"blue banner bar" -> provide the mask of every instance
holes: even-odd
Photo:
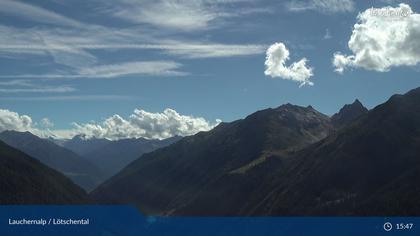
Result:
[[[110,236],[169,235],[212,235],[239,235],[243,236],[250,235],[271,235],[275,236],[286,235],[295,235],[352,236],[367,235],[371,236],[378,235],[420,235],[420,217],[297,217],[146,217],[140,214],[136,208],[128,206],[118,206],[0,206],[0,235],[12,236],[17,235],[55,235],[64,236],[69,235],[73,236],[90,235]]]

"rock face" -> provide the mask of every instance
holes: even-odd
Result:
[[[89,202],[87,195],[82,189],[73,183],[66,177],[58,172],[46,166],[37,160],[20,151],[15,149],[0,141],[0,187],[1,191],[0,198],[0,204],[81,204]]]
[[[73,152],[60,146],[49,140],[40,138],[28,132],[6,131],[0,133],[0,140],[17,149],[37,159],[46,165],[60,172],[71,179],[75,183],[84,188],[85,190],[90,191],[98,185],[103,178],[101,170],[89,161]]]

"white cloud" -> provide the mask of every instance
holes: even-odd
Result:
[[[283,43],[279,42],[272,45],[267,49],[266,55],[265,66],[266,66],[265,75],[273,77],[278,77],[289,80],[300,82],[300,86],[307,85],[313,85],[313,83],[308,79],[313,76],[313,68],[306,66],[307,59],[303,57],[300,61],[294,62],[288,66],[285,64],[288,59],[289,61],[289,51]]]
[[[414,13],[408,4],[399,4],[399,7],[394,7],[374,8],[368,9],[358,15],[358,21],[354,26],[353,32],[348,43],[349,48],[353,54],[347,55],[337,52],[334,54],[333,63],[336,72],[342,73],[348,67],[360,68],[382,72],[390,71],[391,67],[404,66],[414,66],[420,62],[420,14]]]
[[[329,13],[327,14],[335,13],[339,13],[352,12],[355,8],[355,3],[351,0],[305,0],[307,1],[301,0],[292,0],[286,4],[288,10],[297,12],[302,11],[314,10],[323,13]]]
[[[18,113],[11,111],[3,109],[0,109],[0,132],[7,130],[26,131],[32,131],[33,129],[33,123],[31,117],[30,117],[26,115],[19,115]]]
[[[49,129],[50,128],[54,127],[54,123],[49,120],[51,119],[44,117],[46,118],[41,119],[40,123],[42,127]]]
[[[47,118],[41,119],[41,124],[42,128],[47,128],[45,129],[39,129],[37,124],[33,121],[31,117],[27,115],[21,115],[13,111],[5,109],[0,109],[0,132],[10,130],[22,132],[26,132],[28,131],[35,135],[40,136],[38,137],[44,138],[52,136],[56,136],[49,130],[54,124]]]
[[[39,129],[35,121],[34,123],[30,116],[26,115],[21,115],[16,112],[5,109],[0,109],[0,133],[7,130],[11,130],[15,131],[24,132],[28,131],[40,137],[47,137],[51,133],[47,130]],[[40,122],[42,127],[47,129],[53,127],[53,123],[47,118],[43,118]]]
[[[162,139],[171,137],[176,135],[183,136],[192,135],[200,131],[208,131],[221,122],[218,120],[213,124],[200,117],[195,117],[186,115],[182,115],[172,109],[166,109],[161,113],[152,113],[139,109],[135,109],[133,113],[128,118],[124,118],[118,115],[114,115],[99,123],[75,124],[74,134],[82,134],[88,138],[106,138],[111,140],[125,138],[137,138],[142,137],[150,139]]]
[[[125,118],[116,114],[108,118],[101,122],[94,122],[82,124],[74,123],[74,128],[62,130],[50,130],[54,125],[47,117],[40,120],[40,128],[33,122],[30,116],[26,115],[19,115],[18,113],[7,110],[0,109],[0,132],[6,130],[29,131],[41,137],[71,138],[75,135],[82,135],[87,138],[104,138],[112,140],[131,138],[135,138],[162,139],[172,137],[177,135],[182,136],[193,135],[201,131],[207,131],[213,128],[220,123],[220,119],[212,123],[201,117],[197,117],[186,115],[182,115],[172,109],[166,109],[160,113],[154,113],[145,111],[137,108],[129,117]]]

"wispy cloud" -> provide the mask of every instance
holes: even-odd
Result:
[[[4,81],[0,81],[0,86],[21,86],[32,87],[33,85],[30,80],[15,79],[15,80]]]
[[[247,45],[233,44],[216,44],[212,43],[208,44],[204,43],[198,43],[190,42],[192,43],[176,42],[171,43],[173,44],[164,45],[160,45],[162,50],[169,54],[187,58],[207,58],[228,57],[247,56],[252,55],[263,54],[267,45],[261,45],[251,44]]]
[[[39,6],[18,1],[5,0],[0,2],[0,12],[8,16],[12,15],[32,21],[36,27],[20,27],[0,24],[0,57],[16,60],[32,60],[36,57],[52,61],[55,65],[60,65],[59,70],[37,74],[30,72],[19,74],[0,74],[0,78],[30,79],[35,78],[47,79],[64,78],[72,79],[87,78],[112,78],[136,75],[141,76],[182,76],[190,73],[181,70],[183,64],[179,63],[178,59],[195,59],[239,57],[254,55],[262,55],[268,45],[258,44],[248,44],[222,43],[187,37],[187,39],[161,29],[160,27],[175,29],[197,30],[202,27],[206,28],[211,27],[210,23],[231,17],[237,17],[245,15],[265,13],[272,10],[259,6],[255,7],[253,1],[241,0],[223,0],[211,1],[207,0],[147,1],[120,0],[110,6],[114,11],[107,12],[105,17],[115,16],[123,18],[132,23],[149,24],[145,27],[115,27],[96,25],[78,21]],[[109,58],[101,56],[102,52],[114,52],[120,50],[143,50],[164,56],[165,60],[153,61],[125,61],[116,56],[110,64]],[[71,92],[71,87],[45,87],[43,88],[24,88],[2,89],[0,92]],[[125,11],[130,11],[133,15],[119,15]],[[106,3],[101,3],[102,9],[107,8]],[[127,17],[139,17],[135,19],[128,19]]]
[[[14,0],[0,0],[0,12],[7,15],[12,15],[28,19],[28,20],[42,23],[52,25],[56,25],[76,27],[86,27],[80,22],[64,16],[37,6],[29,4]]]
[[[65,93],[77,91],[74,87],[66,85],[50,86],[49,85],[35,84],[34,81],[28,80],[16,79],[14,80],[4,81],[0,81],[0,93]]]
[[[110,95],[104,94],[106,95],[78,95],[56,96],[36,96],[26,97],[28,96],[22,97],[1,97],[2,100],[21,101],[31,101],[29,102],[38,101],[44,101],[48,102],[55,101],[113,101],[128,100],[132,100],[137,99],[137,97],[121,95]]]
[[[34,55],[52,58],[55,63],[78,69],[88,66],[94,66],[98,64],[100,59],[95,56],[95,51],[104,50],[125,50],[129,49],[138,50],[154,50],[172,56],[191,59],[196,58],[239,57],[244,56],[263,54],[267,45],[257,44],[228,44],[209,42],[203,42],[191,40],[185,41],[165,39],[154,39],[138,38],[142,33],[134,29],[130,30],[119,31],[105,28],[100,28],[85,30],[69,30],[33,29],[18,29],[0,25],[0,56],[7,57],[14,53],[18,55],[25,54]],[[144,41],[144,44],[138,41]]]
[[[355,3],[351,0],[293,0],[286,3],[286,6],[289,11],[296,11],[294,12],[306,11],[311,10],[329,14],[334,13],[341,13],[350,12],[354,11],[355,7]]]
[[[323,39],[327,40],[332,38],[332,36],[329,29],[327,28],[325,33],[323,37]]]
[[[76,73],[70,74],[29,74],[7,75],[0,75],[0,78],[11,78],[28,79],[32,78],[51,79],[61,78],[66,79],[91,78],[113,78],[136,75],[151,76],[184,76],[188,74],[188,73],[177,70],[182,67],[182,64],[171,61],[140,61],[138,62],[129,62],[117,64],[102,65],[87,67],[79,68]]]
[[[62,30],[47,28],[17,28],[8,26],[0,25],[0,57],[10,57],[10,55],[20,55],[44,57],[53,59],[55,63],[67,66],[73,68],[77,68],[81,66],[93,65],[97,62],[97,58],[86,50],[73,47],[71,44],[93,42],[88,39],[81,39],[84,35],[79,32],[90,32],[93,34],[92,30],[76,30],[70,29]],[[53,45],[61,45],[57,48]]]
[[[51,86],[43,86],[45,87],[33,88],[10,88],[4,89],[6,88],[0,88],[0,93],[64,93],[76,91],[76,89],[72,87],[68,86],[59,86],[55,87]]]
[[[149,24],[161,28],[180,30],[184,31],[203,30],[210,28],[217,27],[224,19],[244,15],[270,12],[272,10],[265,8],[257,7],[253,5],[249,6],[252,1],[236,0],[220,0],[216,1],[206,0],[146,0],[142,1],[126,0],[119,0],[117,5],[114,1],[109,7],[109,11],[115,16],[133,23],[142,24]]]
[[[185,72],[176,71],[183,65],[172,61],[141,61],[139,62],[133,62],[117,64],[109,65],[105,65],[90,67],[86,67],[79,70],[79,76],[85,77],[102,78],[113,78],[121,76],[134,75],[140,75],[163,76],[177,76],[186,75]]]
[[[56,35],[56,42],[51,41],[50,43],[40,42],[28,42],[16,43],[12,42],[6,43],[0,45],[0,51],[10,52],[25,53],[25,52],[32,53],[35,51],[52,51],[71,54],[75,54],[75,56],[81,56],[90,57],[86,54],[82,55],[84,50],[121,50],[125,49],[148,50],[159,50],[164,52],[165,54],[174,55],[186,58],[204,58],[229,57],[263,54],[267,45],[261,44],[228,44],[208,42],[169,40],[163,40],[159,43],[113,43],[101,42],[101,40],[96,38],[89,40],[85,37],[85,41],[90,41],[87,43],[80,43],[64,36],[60,38]]]

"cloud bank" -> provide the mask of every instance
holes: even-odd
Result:
[[[137,138],[141,137],[151,139],[162,139],[172,137],[177,135],[182,136],[189,136],[201,131],[208,131],[220,123],[220,119],[213,123],[208,122],[204,118],[178,114],[175,110],[169,108],[160,113],[152,113],[139,109],[135,109],[133,113],[128,118],[124,118],[119,115],[114,115],[106,119],[100,123],[74,124],[75,128],[74,132],[77,134],[82,134],[88,138],[105,138],[113,140],[125,138]]]
[[[94,138],[105,138],[110,140],[114,140],[132,138],[163,139],[175,136],[186,136],[193,135],[201,131],[208,131],[218,125],[221,121],[210,122],[203,118],[180,114],[176,111],[168,108],[162,112],[154,113],[139,109],[135,109],[129,117],[125,118],[117,114],[110,117],[101,122],[93,122],[81,124],[73,123],[74,128],[61,130],[53,129],[54,125],[48,118],[41,119],[39,123],[33,122],[30,116],[26,115],[21,115],[12,111],[0,109],[0,132],[7,130],[13,130],[22,132],[27,131],[44,138],[48,137],[63,138],[71,138],[76,135],[81,135],[87,139]]]
[[[289,56],[290,55],[289,51],[283,43],[279,42],[272,45],[267,49],[266,54],[265,67],[266,65],[265,75],[273,77],[278,77],[289,80],[295,81],[300,83],[300,86],[309,85],[313,86],[313,82],[308,79],[313,76],[313,68],[306,66],[307,59],[303,57],[300,61],[294,62],[288,66],[286,65],[286,61],[290,59]]]
[[[351,55],[342,54],[341,52],[335,52],[333,59],[333,63],[336,72],[343,73],[345,69],[353,67],[382,72],[389,71],[392,67],[405,66],[414,66],[420,62],[420,14],[414,13],[408,4],[400,4],[396,7],[370,8],[359,14],[357,18],[358,22],[354,25],[353,32],[348,43],[348,46],[352,53]]]

